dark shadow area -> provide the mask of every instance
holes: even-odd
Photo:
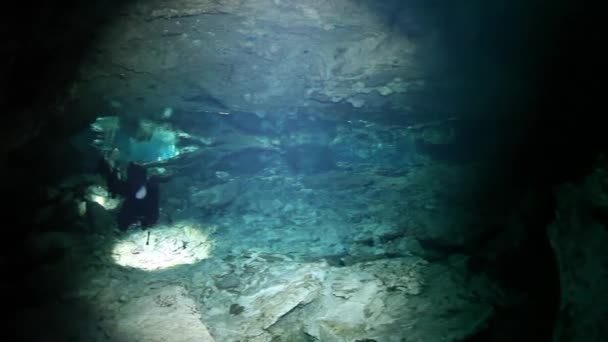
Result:
[[[508,192],[518,193],[528,187],[547,187],[583,176],[598,153],[608,149],[601,117],[596,106],[600,97],[600,83],[595,77],[601,56],[596,51],[601,44],[597,27],[599,20],[587,2],[534,0],[530,1],[471,1],[466,4],[442,1],[410,1],[397,4],[360,1],[389,22],[395,34],[406,34],[415,28],[430,27],[432,32],[420,32],[411,39],[424,48],[419,51],[423,69],[441,81],[414,97],[449,105],[449,111],[459,119],[451,123],[456,136],[447,144],[418,143],[419,151],[448,163],[467,163],[482,162],[489,165],[486,173],[479,175],[479,193],[489,201]]]
[[[33,342],[44,342],[84,341],[95,335],[100,336],[101,332],[105,332],[105,337],[108,341],[125,342],[132,341],[133,337],[127,334],[118,332],[116,328],[104,322],[104,309],[90,305],[90,301],[85,299],[89,294],[82,292],[83,283],[92,282],[91,273],[84,270],[91,267],[88,263],[99,262],[89,255],[85,255],[77,262],[66,262],[62,259],[71,258],[58,249],[56,253],[46,253],[37,257],[29,256],[14,266],[19,267],[25,283],[17,291],[12,293],[13,300],[17,300],[19,309],[14,312],[12,324],[5,332],[9,332],[11,340]],[[112,245],[106,245],[95,250],[98,254],[109,258],[112,253]],[[18,246],[25,249],[25,246]]]
[[[14,307],[7,308],[18,317],[16,321],[4,321],[10,328],[2,329],[3,333],[11,334],[20,328],[43,331],[38,323],[51,317],[27,316],[27,312],[43,303],[54,302],[56,292],[41,290],[64,286],[64,290],[73,285],[66,284],[63,278],[67,273],[49,271],[48,276],[33,282],[28,278],[33,271],[43,268],[64,257],[61,250],[51,251],[42,258],[34,258],[26,252],[25,239],[30,232],[48,229],[37,225],[31,214],[49,204],[44,188],[59,177],[82,172],[88,168],[80,151],[67,144],[50,144],[51,139],[63,133],[56,129],[66,122],[70,125],[82,125],[82,119],[72,113],[66,113],[56,105],[68,96],[70,83],[79,77],[78,66],[105,25],[111,24],[113,18],[120,16],[123,7],[131,1],[94,1],[63,0],[51,2],[39,1],[6,5],[1,15],[0,26],[3,42],[0,46],[0,105],[4,113],[1,132],[4,144],[0,147],[0,176],[2,180],[1,189],[3,195],[4,246],[0,253],[0,261],[3,268],[3,293],[11,297],[10,301]],[[35,340],[23,335],[21,340],[36,341],[63,341],[65,336],[55,335],[50,331],[45,334],[39,334]],[[93,312],[95,308],[82,308],[81,312]],[[33,283],[39,291],[30,291]]]
[[[527,236],[520,248],[502,256],[497,264],[485,265],[484,269],[515,293],[529,293],[522,304],[498,309],[489,327],[469,341],[492,341],[523,340],[550,341],[559,301],[559,281],[556,263],[544,229],[552,221],[555,205],[552,198],[552,187],[563,182],[576,181],[591,171],[592,164],[599,154],[608,151],[608,142],[598,105],[601,95],[600,79],[596,77],[600,64],[599,16],[590,2],[532,0],[528,1],[470,1],[466,2],[432,1],[409,1],[393,6],[388,2],[359,1],[384,18],[394,34],[406,35],[420,46],[419,54],[424,63],[423,68],[438,81],[417,95],[419,108],[437,109],[434,103],[439,102],[444,110],[458,118],[452,125],[455,135],[448,144],[417,143],[418,151],[446,163],[455,164],[482,163],[488,165],[478,176],[478,189],[469,191],[476,194],[476,201],[499,215],[510,212],[528,189],[541,195],[537,207],[530,213],[526,224]],[[422,27],[433,27],[434,31],[422,31]],[[509,228],[497,227],[496,233]]]
[[[430,85],[424,93],[413,96],[449,105],[449,111],[459,119],[454,121],[455,137],[453,143],[444,145],[421,145],[422,151],[449,162],[463,163],[489,160],[496,165],[496,173],[481,176],[488,178],[507,177],[512,184],[555,184],[584,173],[595,155],[607,148],[598,110],[594,107],[599,99],[599,80],[592,76],[597,72],[601,54],[597,52],[601,43],[597,29],[599,19],[588,2],[535,0],[531,1],[478,1],[462,3],[442,1],[427,1],[385,2],[359,1],[387,22],[395,34],[411,35],[410,31],[427,27],[428,31],[411,37],[415,44],[424,47],[418,51],[423,70],[441,82]]]
[[[69,94],[71,82],[78,79],[78,66],[105,26],[111,24],[112,20],[122,14],[122,9],[133,1],[99,1],[62,0],[53,2],[37,1],[8,6],[3,12],[0,27],[4,41],[0,48],[1,57],[0,70],[0,105],[7,114],[3,118],[2,133],[6,142],[0,151],[5,152],[22,146],[29,136],[19,137],[17,132],[27,131],[31,136],[60,134],[53,129],[65,124],[79,126],[82,119],[77,114],[65,112],[65,108],[58,106]],[[44,121],[36,121],[41,117],[45,117]]]
[[[496,259],[490,260],[484,259],[483,253],[474,252],[469,264],[471,271],[476,272],[483,272],[498,280],[502,287],[519,299],[496,307],[494,314],[485,329],[465,341],[503,341],[522,340],[551,341],[559,306],[560,291],[559,272],[556,259],[546,234],[546,227],[554,220],[555,200],[551,193],[545,191],[534,194],[528,197],[526,204],[519,209],[522,228],[526,233],[516,248],[509,249],[497,255]]]

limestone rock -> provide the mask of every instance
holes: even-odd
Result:
[[[217,288],[222,289],[230,289],[238,287],[240,285],[240,281],[239,277],[233,274],[229,274],[229,275],[224,276],[216,280],[215,284]]]
[[[316,299],[320,292],[324,275],[324,272],[317,269],[313,266],[308,265],[301,268],[288,278],[284,279],[259,291],[255,294],[243,297],[239,301],[241,305],[250,309],[243,315],[254,323],[246,329],[246,335],[253,336],[258,335],[259,331],[267,329],[274,324],[283,316],[298,306],[307,304]]]
[[[317,311],[308,315],[303,324],[306,333],[322,341],[336,342],[361,340],[398,341],[404,336],[408,336],[415,340],[436,340],[457,341],[478,331],[492,314],[492,307],[487,297],[481,300],[469,292],[469,287],[460,273],[440,265],[431,264],[417,257],[390,259],[356,264],[350,267],[334,268],[328,274],[327,284],[317,306]],[[481,280],[481,288],[491,288],[490,283],[486,280]]]
[[[196,303],[193,299],[189,298],[185,289],[179,286],[167,286],[154,292],[126,303],[120,313],[120,317],[117,321],[114,338],[128,337],[128,340],[156,342],[166,341],[185,342],[214,342],[204,323],[200,321]]]
[[[273,338],[272,327],[289,316],[297,315],[301,308],[306,306],[317,299],[321,293],[328,265],[324,263],[300,264],[289,262],[281,262],[264,267],[252,274],[241,272],[241,295],[235,295],[227,291],[216,291],[204,301],[203,317],[209,325],[212,334],[217,340],[226,341],[271,341]],[[236,268],[240,269],[264,260],[254,256],[248,261]],[[302,321],[297,321],[296,328]]]
[[[235,180],[224,184],[219,184],[206,189],[194,192],[190,198],[192,204],[196,207],[208,210],[220,209],[228,205],[238,197],[239,193],[239,184]]]

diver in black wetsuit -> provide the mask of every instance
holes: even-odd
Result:
[[[145,229],[156,223],[159,218],[159,183],[167,181],[157,176],[148,177],[146,168],[132,162],[128,163],[126,179],[122,179],[121,175],[117,170],[113,169],[104,158],[99,165],[99,171],[106,180],[109,192],[113,198],[117,195],[123,196],[124,200],[117,216],[118,227],[122,230],[126,230],[131,224],[141,223],[141,227]]]

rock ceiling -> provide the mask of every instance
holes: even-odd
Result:
[[[2,24],[12,32],[7,37],[2,97],[4,109],[14,114],[5,125],[3,149],[10,150],[23,144],[45,131],[62,136],[80,131],[99,116],[112,115],[159,118],[168,110],[186,115],[253,113],[261,117],[276,118],[302,115],[337,120],[388,120],[411,124],[489,111],[474,107],[483,102],[494,103],[498,85],[506,84],[496,76],[499,64],[494,56],[483,61],[470,58],[478,55],[480,25],[501,26],[494,18],[478,11],[492,12],[485,7],[442,5],[418,1],[318,0],[152,0],[90,4],[68,1],[66,7],[39,7],[26,18],[8,17]]]
[[[432,40],[430,31],[422,35],[419,25],[406,8],[390,14],[361,2],[344,0],[325,1],[237,0],[187,0],[182,1],[147,1],[124,7],[88,50],[79,70],[79,78],[71,85],[72,105],[84,111],[95,109],[94,115],[113,113],[140,115],[150,117],[162,114],[166,108],[192,113],[253,112],[261,116],[279,116],[306,113],[317,115],[343,115],[357,113],[372,115],[383,112],[411,113],[419,100],[418,93],[427,85],[416,39],[422,36],[427,43]]]

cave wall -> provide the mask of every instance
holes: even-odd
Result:
[[[68,110],[66,105],[74,97],[74,82],[78,77],[78,68],[86,51],[91,48],[100,30],[111,22],[121,10],[122,6],[129,2],[119,1],[89,2],[74,0],[62,0],[51,3],[39,2],[10,6],[3,10],[0,29],[3,34],[3,43],[0,48],[2,62],[0,68],[0,105],[3,111],[3,122],[0,129],[0,154],[3,158],[11,151],[24,145],[39,136],[63,135],[62,130],[73,131],[85,125],[89,119],[80,113]]]
[[[552,247],[556,256],[559,269],[561,290],[559,315],[554,336],[554,341],[602,341],[608,333],[608,328],[605,323],[608,314],[606,284],[608,277],[608,255],[605,248],[608,243],[608,171],[605,159],[600,159],[591,173],[579,181],[566,183],[556,187],[555,194],[557,201],[554,220],[547,229]]]

